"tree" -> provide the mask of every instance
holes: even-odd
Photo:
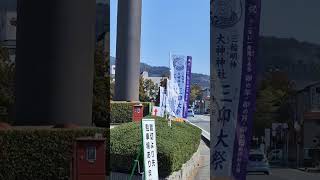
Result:
[[[264,135],[264,128],[270,128],[273,123],[277,122],[286,123],[290,122],[290,118],[291,114],[290,109],[289,98],[294,94],[293,85],[289,79],[286,73],[278,71],[272,71],[267,73],[265,77],[262,81],[259,88],[257,93],[255,114],[254,115],[254,120],[253,125],[254,123],[253,133],[258,136]]]
[[[158,92],[158,88],[157,86],[152,80],[148,79],[145,80],[141,75],[139,81],[140,82],[139,87],[139,97],[140,101],[145,102],[155,101],[157,97]]]
[[[202,90],[200,86],[196,84],[192,85],[191,84],[190,97],[190,101],[189,101],[191,105],[194,101],[195,103],[195,100],[201,100],[202,98],[202,94],[201,90]]]
[[[96,126],[101,126],[105,127],[109,124],[110,120],[110,111],[109,113],[110,105],[110,77],[108,71],[109,73],[109,55],[107,51],[104,55],[103,48],[103,47],[101,43],[100,42],[97,46],[95,54],[94,63],[94,78],[93,99],[93,114],[92,119]]]

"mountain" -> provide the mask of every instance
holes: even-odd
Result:
[[[280,71],[285,72],[290,80],[294,81],[296,85],[295,89],[301,89],[308,85],[320,80],[320,45],[315,44],[306,42],[301,42],[291,38],[260,37],[258,53],[257,66],[257,78],[259,82],[269,70],[276,70]],[[164,74],[169,74],[169,67],[157,67],[148,65],[144,63],[141,63],[140,71],[144,70],[149,72],[150,76],[160,76]],[[204,88],[209,87],[209,76],[201,74],[193,73],[192,76],[191,84],[199,84]],[[114,65],[115,60],[112,56],[111,61]]]
[[[316,81],[320,81],[320,45],[304,42],[300,42],[294,39],[283,38],[267,37],[261,37],[259,44],[257,68],[258,79],[262,79],[265,73],[271,70],[276,70],[284,72],[288,75],[288,78],[296,83],[296,89],[300,89],[309,84]]]
[[[168,67],[160,66],[152,66],[145,63],[140,63],[140,72],[147,71],[151,77],[168,76],[170,73],[170,71]],[[210,77],[207,75],[200,74],[196,73],[192,73],[191,82],[191,84],[197,84],[201,86],[203,88],[208,88],[210,85]],[[115,63],[115,58],[111,56],[110,59],[110,66],[114,65]]]

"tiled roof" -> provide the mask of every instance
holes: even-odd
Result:
[[[305,113],[304,114],[304,119],[307,120],[319,120],[320,122],[320,112],[307,112]]]

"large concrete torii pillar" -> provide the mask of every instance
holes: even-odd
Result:
[[[114,100],[121,101],[139,101],[139,87],[140,65],[140,51],[141,29],[141,20],[142,0],[119,0],[118,3],[117,31],[117,38],[116,61],[115,88],[115,95]]]
[[[95,18],[96,0],[18,0],[18,20],[17,35],[16,70],[16,99],[15,122],[19,125],[42,125],[65,124],[73,123],[79,125],[90,125],[92,122],[92,101],[93,81],[94,59],[95,35]]]

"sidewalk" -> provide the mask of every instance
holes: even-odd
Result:
[[[319,173],[320,175],[320,168],[298,168],[298,170],[309,173]]]
[[[199,147],[201,151],[200,152],[201,164],[197,174],[195,178],[195,180],[210,180],[210,150],[208,146],[202,141],[201,142],[199,146]]]

